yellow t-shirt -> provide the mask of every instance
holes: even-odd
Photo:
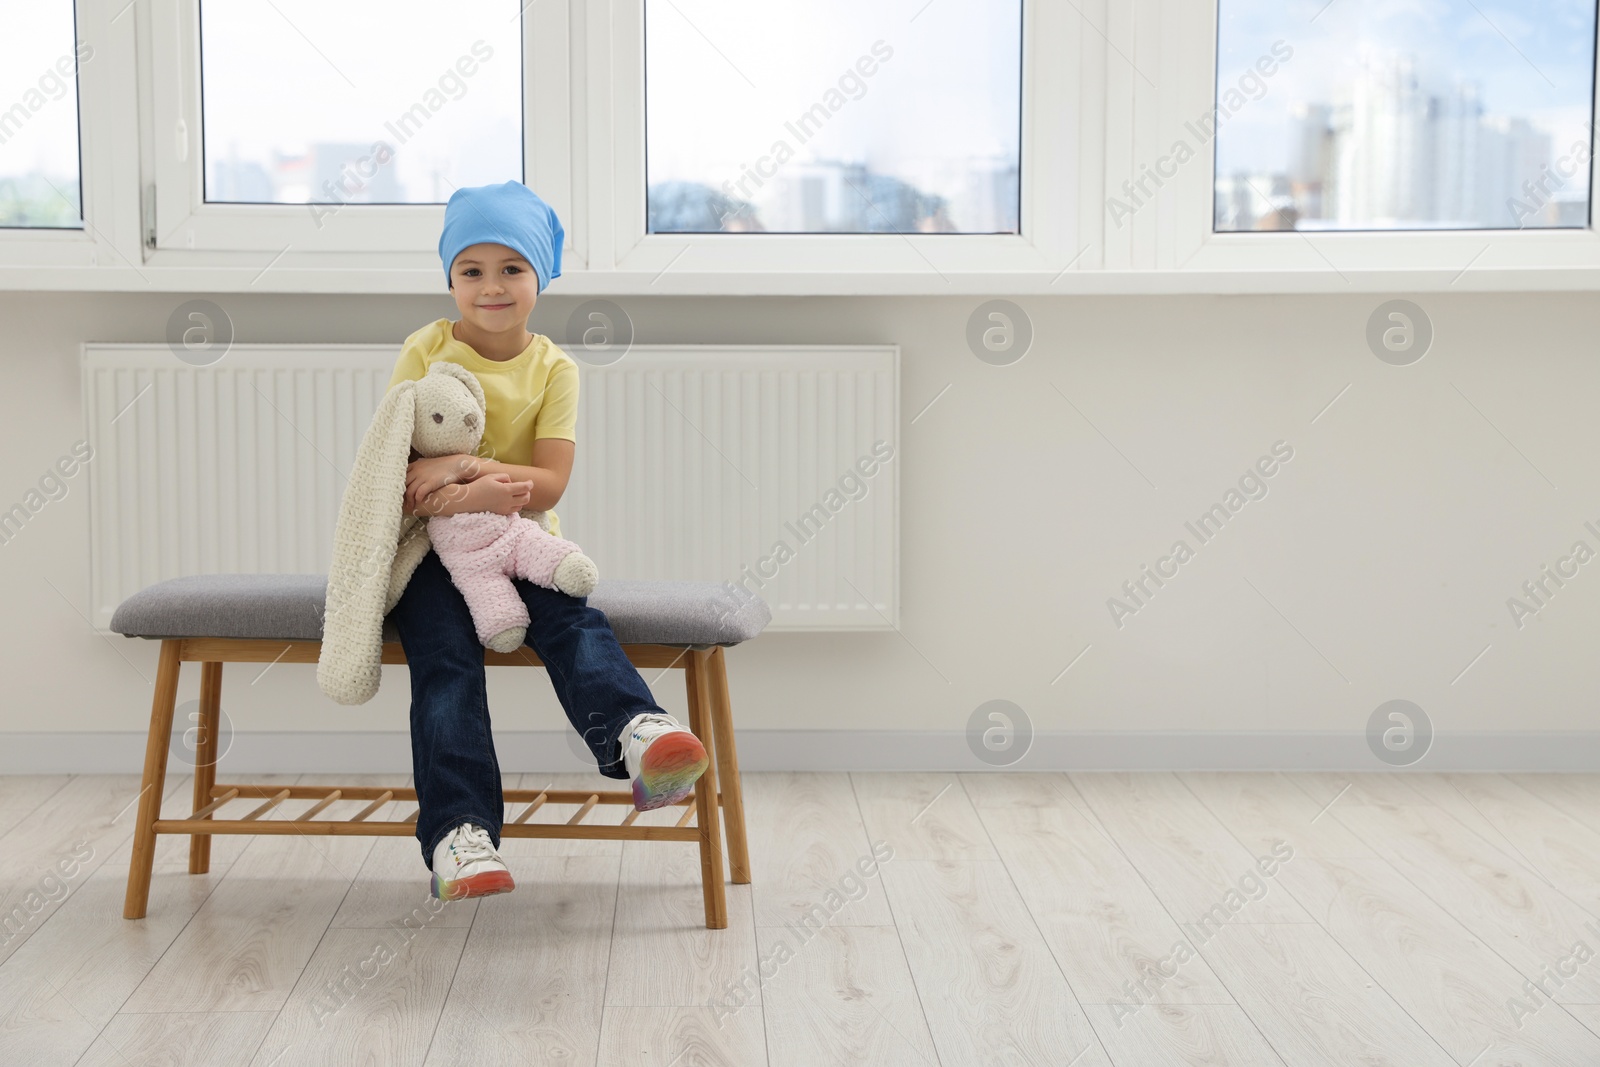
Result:
[[[579,377],[576,362],[546,337],[535,333],[530,345],[509,361],[492,361],[452,335],[453,320],[440,319],[412,333],[403,344],[389,386],[422,378],[432,363],[444,360],[464,366],[478,378],[486,397],[485,431],[477,455],[515,465],[531,465],[535,439],[553,437],[575,441]],[[560,536],[559,519],[553,509],[549,512],[552,535]]]

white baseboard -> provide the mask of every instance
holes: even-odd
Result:
[[[1038,733],[1025,757],[1006,767],[994,767],[974,757],[963,734],[942,732],[751,730],[738,733],[740,767],[747,771],[860,771],[1273,770],[1378,771],[1394,769],[1374,757],[1363,734],[1242,732]],[[412,767],[407,733],[389,732],[257,732],[236,734],[219,768],[225,776],[264,773],[409,773]],[[1436,735],[1432,749],[1408,771],[1600,771],[1600,731],[1452,733]],[[140,773],[146,737],[143,732],[50,733],[0,733],[0,774],[83,773]],[[577,736],[564,731],[507,731],[494,738],[503,773],[593,770],[571,752]],[[169,762],[169,774],[187,773],[189,767],[175,758]]]

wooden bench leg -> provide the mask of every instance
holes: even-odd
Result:
[[[749,884],[751,879],[741,779],[739,773],[724,652],[723,647],[718,646],[711,650],[708,662],[711,693],[711,715],[715,736],[716,754],[725,820],[731,879],[734,884]]]
[[[165,776],[181,663],[182,639],[164,639],[161,645],[133,843],[123,917],[130,919],[143,918],[146,913],[153,863],[156,835],[153,826],[159,815],[164,791]]]
[[[710,758],[706,770],[696,782],[695,790],[706,925],[707,929],[726,929],[728,922],[720,834],[721,820],[717,800],[716,749],[710,714],[709,656],[707,652],[690,650],[685,668],[690,730],[700,739]]]
[[[199,732],[195,749],[194,804],[192,811],[199,811],[211,803],[211,791],[216,779],[220,724],[220,697],[223,663],[214,661],[201,662],[200,713]],[[208,873],[212,835],[197,833],[191,836],[189,867],[190,874]]]

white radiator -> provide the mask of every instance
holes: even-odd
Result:
[[[607,577],[728,581],[761,594],[773,608],[772,630],[873,630],[898,625],[899,352],[896,346],[637,346],[606,368],[581,362],[577,455],[570,485],[557,507],[564,535],[581,544]],[[223,572],[327,572],[338,506],[356,449],[389,380],[398,349],[395,345],[235,345],[214,365],[196,368],[177,359],[165,345],[88,344],[83,353],[84,402],[90,442],[91,584],[95,624],[104,629],[121,599],[153,582],[184,575]]]

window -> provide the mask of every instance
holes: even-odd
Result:
[[[92,57],[90,45],[77,45],[72,0],[52,0],[10,6],[5,15],[5,33],[0,35],[0,227],[83,228],[78,109],[77,64]]]
[[[410,275],[424,285],[446,202],[455,188],[514,180],[527,182],[568,219],[572,206],[570,0],[486,0],[454,7],[415,0],[143,0],[152,26],[140,97],[153,133],[139,191],[145,261],[156,267],[198,261],[213,253],[248,253],[257,266],[241,284],[272,270],[280,284],[301,268],[344,271],[357,262],[373,277]]]
[[[759,4],[730,0],[646,0],[644,29],[647,233],[904,233],[1014,234],[1019,232],[1022,3],[1018,0],[908,0],[874,5],[835,0]]]
[[[340,0],[204,0],[200,17],[205,202],[347,204],[445,203],[454,188],[523,179],[520,11],[517,0],[482,0],[466,5],[441,5],[420,0]]]
[[[1589,225],[1596,5],[1592,0],[1548,0],[1532,7],[1503,0],[1439,0],[1426,4],[1398,4],[1390,0],[1220,0],[1214,229],[1218,232],[1265,230],[1415,230],[1581,228]]]
[[[1600,268],[1600,233],[1593,227],[1596,0],[1145,0],[1038,4],[1012,0],[811,0],[738,5],[731,0],[481,0],[458,11],[419,0],[113,0],[111,6],[35,0],[10,14],[0,53],[0,277],[65,288],[87,268],[103,288],[298,292],[439,292],[436,246],[444,202],[456,187],[520,178],[558,210],[567,230],[562,291],[576,297],[621,295],[1347,292],[1590,287]]]

